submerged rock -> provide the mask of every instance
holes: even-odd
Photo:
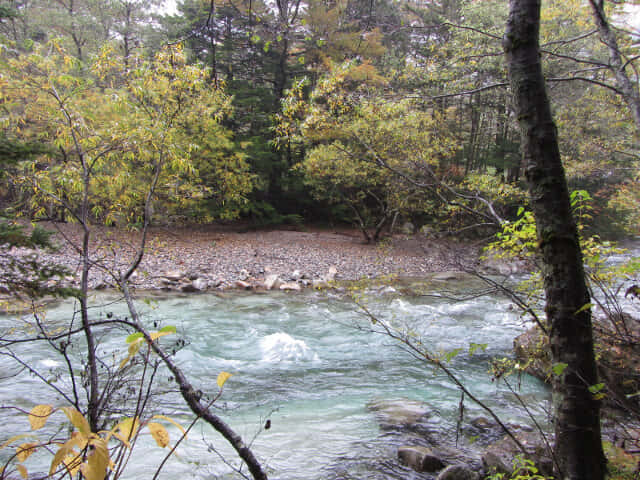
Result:
[[[403,398],[395,399],[381,399],[373,400],[367,404],[367,408],[375,414],[381,428],[387,429],[391,429],[395,428],[412,430],[425,424],[426,422],[433,414],[432,408],[424,402]]]

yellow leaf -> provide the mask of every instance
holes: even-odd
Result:
[[[218,375],[217,380],[217,385],[222,389],[225,383],[232,375],[233,374],[223,371]]]
[[[23,462],[34,452],[36,448],[40,444],[36,443],[24,443],[17,447],[16,451],[16,455],[19,461]]]
[[[67,456],[74,455],[79,455],[73,450],[74,444],[72,443],[73,439],[71,439],[61,446],[56,453],[53,458],[51,464],[49,472],[49,476],[54,475],[57,469],[60,464]]]
[[[161,424],[154,422],[150,422],[147,426],[151,434],[155,440],[158,445],[163,448],[169,444],[169,434],[165,428]]]
[[[129,344],[128,351],[130,357],[133,357],[139,350],[141,346],[144,339],[142,337],[135,339],[136,340]]]
[[[130,446],[129,440],[135,437],[139,428],[140,424],[138,418],[136,417],[134,418],[126,418],[116,425],[112,431],[114,436],[117,438],[129,448]]]
[[[82,462],[82,458],[80,454],[70,454],[63,458],[63,462],[70,476],[74,477],[78,473],[80,466]]]
[[[183,426],[171,418],[164,415],[155,415],[151,418],[158,419],[162,419],[167,421],[171,423],[175,426],[182,431],[182,433],[186,435],[186,431]]]
[[[156,332],[151,332],[150,334],[150,338],[154,341],[159,338],[163,336],[169,335],[173,333],[174,332],[166,331],[158,331]]]
[[[76,429],[83,434],[88,435],[91,433],[91,430],[88,422],[85,418],[79,411],[72,407],[63,407],[62,409],[67,416],[69,420]]]
[[[37,430],[41,428],[45,425],[46,421],[53,411],[53,407],[50,405],[37,405],[33,407],[29,414],[29,420],[32,430]]]
[[[80,466],[80,470],[86,480],[104,480],[109,462],[109,454],[107,445],[105,440],[94,434],[91,434],[89,441],[89,446],[92,447],[86,462]]]
[[[28,479],[28,473],[26,467],[23,465],[18,464],[16,466],[22,478],[26,480]]]

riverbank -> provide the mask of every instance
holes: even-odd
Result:
[[[395,235],[376,245],[366,244],[357,230],[343,228],[337,229],[306,228],[302,230],[275,229],[243,232],[231,227],[214,225],[183,228],[152,228],[148,235],[144,257],[132,282],[135,288],[149,290],[162,289],[166,290],[201,291],[263,287],[277,277],[276,283],[270,288],[303,288],[327,280],[355,280],[392,275],[420,277],[436,272],[457,271],[475,266],[479,263],[480,247],[470,242],[462,242],[449,238],[432,238],[422,235]],[[140,243],[140,234],[106,227],[95,227],[92,231],[92,256],[96,262],[91,271],[89,286],[93,289],[110,288],[113,284],[112,273],[123,269],[134,258]],[[73,273],[65,279],[68,284],[77,285],[81,269],[78,254],[75,248],[81,241],[81,229],[75,224],[44,224],[43,227],[56,232],[54,239],[59,248],[57,252],[43,254],[43,261],[64,265]]]

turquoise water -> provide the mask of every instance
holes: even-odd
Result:
[[[297,294],[284,293],[170,296],[154,298],[152,302],[139,304],[148,326],[174,325],[188,344],[176,354],[176,361],[205,395],[217,394],[216,377],[221,370],[233,373],[215,410],[243,436],[266,466],[272,479],[370,478],[411,478],[411,474],[395,462],[395,439],[380,430],[374,415],[365,407],[372,399],[407,398],[426,402],[442,416],[438,427],[444,435],[454,435],[460,392],[442,373],[410,356],[397,341],[379,333],[354,302],[336,294],[308,291]],[[528,327],[505,299],[486,297],[457,301],[442,297],[402,294],[390,288],[370,291],[361,298],[371,312],[392,326],[410,332],[432,352],[446,352],[458,348],[464,349],[450,364],[470,390],[502,415],[505,421],[531,423],[506,386],[492,382],[487,372],[490,357],[510,355],[513,338]],[[207,426],[197,424],[159,478],[232,478],[231,468],[220,459],[219,453],[235,464],[235,460],[224,440]],[[44,390],[33,376],[26,374],[0,380],[2,403],[32,408],[34,388],[38,387],[38,403],[64,404],[62,398],[50,389]],[[146,434],[129,466],[126,478],[150,478],[163,453]],[[64,379],[55,380],[55,373],[65,365],[41,344],[36,347],[27,345],[15,347],[16,353],[64,387]],[[525,376],[520,391],[533,413],[544,422],[548,390],[538,381]],[[191,417],[177,395],[170,393],[157,398],[164,412],[186,425]],[[126,331],[110,331],[103,336],[101,350],[124,356]],[[73,307],[68,301],[47,311],[47,322],[68,323]],[[122,304],[114,303],[92,310],[95,319],[126,314]],[[3,412],[9,431],[16,432],[27,427],[25,416]],[[447,283],[453,295],[462,296],[473,287],[469,282]],[[444,283],[414,287],[424,293],[442,292]],[[166,371],[158,374],[159,384],[166,389],[174,388]],[[488,346],[471,357],[466,352],[471,341]],[[486,414],[467,401],[467,418]],[[95,304],[114,302],[117,298],[104,294],[92,299]],[[17,369],[8,359],[3,361],[3,374]],[[16,319],[1,317],[3,328]],[[271,429],[261,429],[267,419],[271,421]]]

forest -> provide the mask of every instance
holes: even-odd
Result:
[[[158,1],[5,1],[0,26],[5,45],[2,87],[4,141],[48,153],[20,162],[3,161],[2,202],[31,218],[68,220],[68,216],[44,190],[73,203],[80,177],[72,151],[75,140],[95,152],[90,208],[92,221],[125,227],[140,225],[144,186],[152,175],[152,156],[160,152],[167,163],[158,184],[154,223],[180,224],[244,218],[256,225],[313,221],[356,224],[370,242],[408,220],[418,229],[483,236],[495,233],[503,219],[514,219],[525,200],[519,132],[510,95],[501,43],[507,14],[506,1],[376,2],[225,2],[183,1],[175,15],[162,15]],[[603,236],[638,233],[637,131],[640,113],[636,76],[636,31],[630,22],[634,2],[603,2],[598,17],[584,1],[544,2],[541,21],[541,53],[570,190],[586,192],[594,215],[589,227]],[[616,45],[610,48],[603,36],[606,30]],[[65,114],[75,123],[64,126]],[[170,61],[171,71],[159,68]]]
[[[182,337],[168,345],[161,343],[178,333],[174,325],[144,324],[131,284],[148,248],[147,233],[152,225],[175,228],[221,223],[257,229],[286,225],[351,225],[368,245],[381,245],[396,232],[483,242],[498,257],[526,261],[540,272],[524,289],[506,293],[543,333],[553,399],[555,444],[551,469],[558,478],[603,480],[607,470],[599,417],[604,391],[637,421],[638,372],[619,374],[603,364],[638,352],[637,320],[622,310],[640,297],[637,259],[608,271],[605,257],[619,253],[609,241],[637,238],[640,215],[639,149],[640,115],[638,1],[572,0],[275,0],[178,0],[174,14],[159,0],[0,0],[0,236],[3,298],[76,297],[74,321],[55,329],[35,307],[29,330],[4,329],[0,337],[0,354],[36,378],[42,375],[13,349],[28,342],[46,342],[65,362],[70,379],[64,387],[42,377],[65,401],[65,406],[5,407],[27,414],[32,431],[42,429],[51,415],[62,410],[71,426],[63,441],[53,434],[47,442],[21,443],[0,474],[29,476],[23,462],[33,453],[50,452],[49,477],[100,479],[122,476],[140,431],[145,427],[161,449],[169,446],[169,428],[178,428],[184,435],[201,419],[224,437],[240,460],[238,475],[266,480],[267,472],[250,447],[212,408],[232,374],[222,370],[214,380],[220,392],[205,397],[174,357],[185,345]],[[79,224],[77,286],[53,283],[70,272],[16,251],[51,247],[48,231],[23,226],[42,221]],[[156,373],[165,369],[194,420],[187,429],[152,408]],[[89,282],[92,269],[109,274],[128,314],[93,318]],[[473,398],[447,364],[456,354],[431,355],[407,332],[400,333],[365,309],[371,324],[447,375],[464,395]],[[96,253],[92,243],[94,226],[141,233],[140,242],[129,259],[115,251]],[[126,356],[117,360],[101,349],[114,332],[126,333]],[[537,468],[515,469],[492,478],[537,478]],[[1,447],[17,444],[24,436],[12,431]],[[135,393],[137,401],[122,407],[125,391]],[[525,454],[523,444],[497,420]],[[74,357],[79,337],[84,354]],[[485,277],[496,290],[508,288]]]

